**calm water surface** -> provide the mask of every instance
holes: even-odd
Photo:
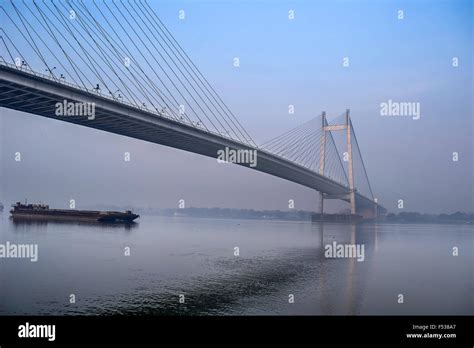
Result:
[[[42,315],[83,314],[111,315],[174,314],[213,315],[360,314],[474,314],[473,225],[316,224],[297,222],[177,218],[142,216],[136,226],[63,223],[18,223],[11,220],[5,210],[0,216],[0,243],[38,243],[39,261],[34,263],[27,259],[0,259],[0,314],[38,314]],[[364,244],[365,260],[359,263],[354,259],[327,259],[324,254],[324,245],[334,242],[346,244]],[[69,294],[76,294],[76,304],[69,304]],[[404,294],[404,304],[397,303],[398,294]],[[459,247],[459,257],[452,256],[452,249]],[[234,256],[234,247],[239,247],[241,256]],[[185,304],[179,303],[179,294],[185,295]],[[130,247],[130,256],[123,255],[125,247]],[[289,294],[293,294],[296,302],[289,304]]]

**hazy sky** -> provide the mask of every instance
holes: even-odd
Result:
[[[337,116],[349,108],[375,196],[388,210],[397,212],[397,200],[404,199],[404,211],[438,212],[473,211],[473,67],[472,62],[473,6],[471,1],[292,1],[152,1],[152,6],[170,30],[257,142],[261,143],[308,120],[325,110],[329,118]],[[218,164],[215,159],[41,117],[0,108],[1,184],[0,200],[6,205],[18,200],[41,201],[65,208],[70,198],[76,199],[78,207],[105,204],[163,207],[177,207],[178,199],[184,199],[187,206],[268,209],[288,209],[288,199],[294,199],[297,209],[314,210],[317,206],[317,192],[293,183],[234,165]],[[389,100],[420,103],[421,118],[380,116],[380,104]],[[14,162],[14,152],[22,152],[22,162]],[[131,162],[123,162],[123,152],[131,152]],[[240,57],[240,68],[233,67],[233,57]],[[288,104],[295,104],[295,115],[288,114]],[[295,20],[288,20],[288,10],[295,10]],[[178,18],[179,10],[185,10],[185,21]],[[343,67],[343,57],[349,57],[349,67]],[[453,67],[453,56],[458,58],[459,66]],[[459,153],[459,161],[453,161],[453,152]],[[403,9],[403,20],[396,18]]]

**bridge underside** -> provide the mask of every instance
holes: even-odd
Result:
[[[202,129],[167,118],[148,111],[124,104],[109,98],[83,90],[20,70],[0,65],[0,106],[96,129],[171,147],[211,157],[217,158],[218,151],[225,148],[254,150],[254,148],[220,135],[208,132]],[[257,154],[257,167],[250,168],[291,181],[333,196],[339,195],[341,199],[347,201],[348,188],[328,178],[278,156],[258,149]],[[56,116],[56,103],[61,102],[65,99],[69,102],[95,103],[95,118],[90,120],[83,116]],[[375,211],[375,204],[371,199],[356,193],[356,205],[361,211],[368,210]]]

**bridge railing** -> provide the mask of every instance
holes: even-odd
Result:
[[[0,57],[0,65],[3,65],[13,69],[16,69],[25,73],[73,88],[77,89],[92,95],[107,99],[114,102],[119,103],[138,110],[152,114],[156,116],[160,117],[192,127],[204,132],[223,137],[248,147],[250,145],[235,139],[226,134],[225,134],[202,128],[191,122],[184,120],[177,119],[166,114],[122,100],[116,97],[105,94],[92,88],[90,90],[79,85],[69,82],[64,79],[58,78],[52,74],[48,75],[35,71],[28,66],[20,66],[5,61],[1,55]]]

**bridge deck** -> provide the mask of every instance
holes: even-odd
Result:
[[[210,157],[217,158],[218,150],[228,147],[235,150],[243,149],[254,150],[255,148],[231,139],[161,115],[123,103],[106,96],[88,91],[64,82],[51,79],[46,76],[0,63],[0,106],[29,113],[97,129],[179,149]],[[257,148],[257,167],[251,167],[247,164],[240,164],[250,168],[300,184],[332,196],[343,197],[349,193],[349,188],[333,180],[283,158]],[[69,116],[55,116],[56,104],[66,99],[69,102],[84,102],[95,103],[95,119],[89,119],[85,117]],[[356,203],[358,207],[373,207],[375,203],[370,199],[356,192]]]

